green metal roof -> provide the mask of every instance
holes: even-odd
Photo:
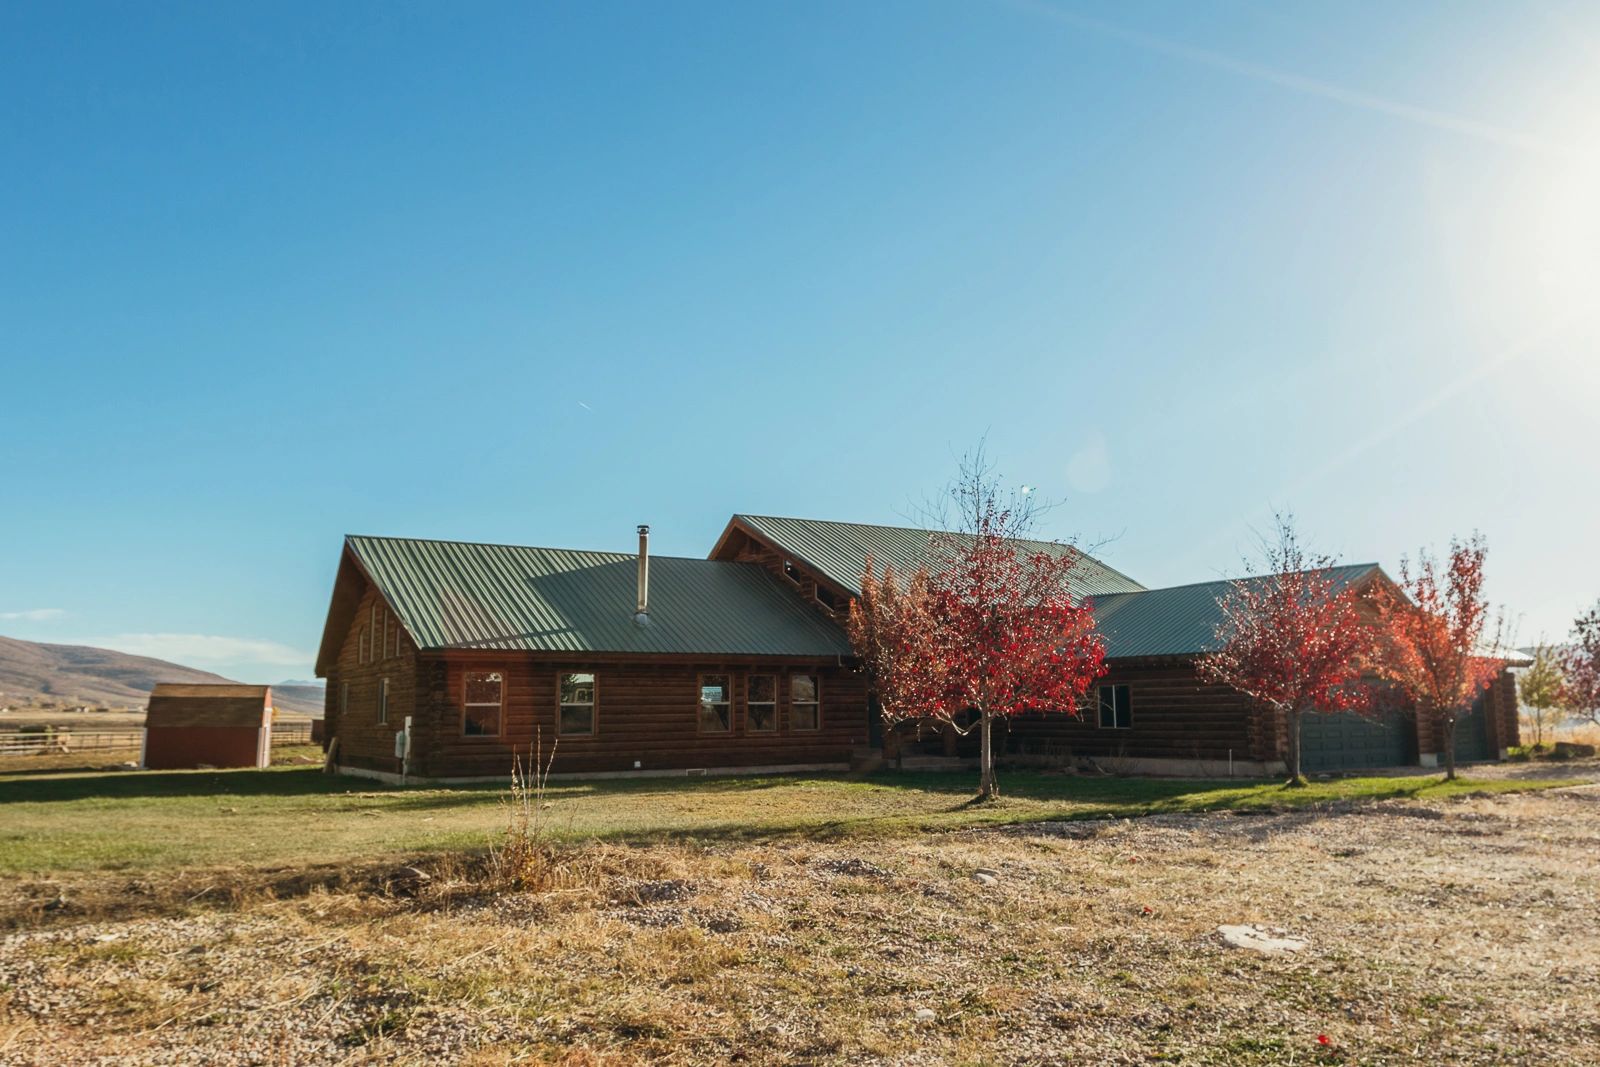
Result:
[[[921,567],[937,568],[939,559],[933,539],[936,535],[970,540],[971,535],[947,534],[922,529],[740,514],[732,519],[857,596],[869,554],[879,569],[891,564],[899,573],[910,573]],[[1019,539],[1017,543],[1026,552],[1072,553],[1080,560],[1072,579],[1074,588],[1082,595],[1140,591],[1146,587],[1075,548],[1054,542]]]
[[[678,654],[832,657],[852,652],[842,629],[801,600],[776,577],[758,565],[661,556],[650,557],[649,624],[635,623],[637,557],[631,554],[350,535],[346,547],[389,602],[419,648]]]
[[[1223,616],[1219,601],[1228,594],[1233,584],[1229,579],[1185,586],[1094,596],[1091,601],[1097,628],[1105,640],[1107,658],[1157,656],[1196,655],[1217,649],[1215,631]],[[1381,569],[1374,562],[1330,568],[1337,589],[1352,584]],[[1264,581],[1260,576],[1241,580],[1247,582]]]

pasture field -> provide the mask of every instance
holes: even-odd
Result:
[[[1444,786],[1436,776],[1347,779],[1289,791],[1275,784],[1005,775],[999,804],[970,806],[971,775],[632,780],[554,784],[532,811],[540,833],[509,852],[504,790],[387,788],[291,764],[263,772],[0,776],[0,1064],[854,1063],[1527,1064],[1600,1062],[1600,791],[1556,778],[1485,778]],[[1300,952],[1268,957],[1222,944],[1217,925],[1248,922],[1306,940]],[[1587,762],[1560,769],[1577,780],[1600,777]]]
[[[329,776],[303,761],[315,750],[292,749],[270,770],[0,775],[0,875],[101,870],[133,871],[218,865],[285,866],[356,862],[482,848],[507,822],[505,786],[397,787],[348,776]],[[783,836],[831,838],[967,828],[1046,820],[1309,806],[1400,798],[1439,800],[1470,793],[1516,791],[1549,786],[1549,781],[1514,779],[1443,781],[1437,776],[1390,776],[1325,780],[1291,791],[1274,782],[1097,777],[1014,771],[1003,776],[1000,802],[976,807],[970,803],[976,777],[969,773],[886,774],[860,779],[840,775],[619,779],[550,783],[540,817],[553,839],[646,843],[664,840],[757,840]]]

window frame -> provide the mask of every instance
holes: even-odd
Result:
[[[1131,730],[1133,726],[1131,687],[1126,683],[1106,683],[1098,686],[1096,692],[1097,728],[1104,730]],[[1120,689],[1123,697],[1122,706],[1125,720],[1124,724],[1118,724],[1117,705],[1117,694]],[[1109,726],[1106,721],[1107,707],[1104,694],[1106,690],[1111,690],[1111,721]]]
[[[698,734],[710,736],[729,736],[735,733],[734,709],[735,705],[734,694],[733,673],[714,671],[696,674],[696,721]],[[708,704],[713,707],[722,706],[726,708],[727,724],[724,729],[707,729],[703,712]],[[704,700],[705,680],[709,678],[722,678],[726,700],[718,702],[708,702]]]
[[[745,729],[748,734],[778,734],[780,725],[779,713],[781,702],[779,696],[779,675],[772,672],[755,672],[747,674],[745,681]],[[756,701],[750,698],[753,690],[752,682],[758,678],[766,678],[772,680],[771,700]],[[771,725],[766,728],[759,728],[753,725],[751,708],[758,705],[771,707]]]
[[[491,668],[489,669],[467,669],[462,672],[462,697],[459,736],[465,738],[494,740],[503,737],[505,730],[505,707],[507,696],[507,671],[503,668]],[[469,702],[467,698],[473,675],[498,675],[499,683],[499,700],[497,704],[482,701]],[[496,730],[491,733],[469,733],[467,729],[469,709],[476,707],[489,707],[496,706]]]
[[[389,681],[387,677],[380,677],[377,689],[377,721],[379,725],[388,725],[388,709]]]
[[[555,733],[557,738],[578,740],[598,737],[599,681],[599,672],[594,670],[568,670],[556,672],[556,706]],[[568,702],[563,699],[564,681],[568,676],[588,675],[591,697],[587,704],[580,702]],[[562,712],[569,707],[588,707],[590,714],[590,729],[586,732],[567,732],[562,729]]]
[[[788,675],[789,730],[793,733],[816,733],[821,731],[823,726],[822,711],[822,692],[820,671],[791,671]],[[794,696],[794,678],[807,677],[812,678],[813,696],[812,701],[795,701]],[[815,720],[813,725],[806,727],[798,726],[795,721],[795,709],[797,705],[808,706],[814,709]]]

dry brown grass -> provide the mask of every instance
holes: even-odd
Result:
[[[1188,815],[830,843],[594,845],[550,849],[534,890],[484,891],[499,876],[488,859],[438,859],[426,877],[375,869],[297,890],[257,886],[226,907],[175,904],[132,919],[49,925],[0,939],[0,1063],[47,1064],[169,1062],[558,1064],[852,1062],[939,1063],[1590,1063],[1600,1045],[1600,920],[1593,858],[1600,853],[1600,793],[1578,791],[1379,805],[1340,812]],[[1267,959],[1224,948],[1213,933],[1220,922],[1262,922],[1311,939],[1300,956]],[[980,866],[998,872],[992,889],[971,878]]]

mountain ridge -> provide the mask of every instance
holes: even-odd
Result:
[[[92,646],[34,642],[0,635],[0,706],[53,700],[59,703],[124,708],[143,708],[155,683],[221,684],[236,681],[207,671],[161,660]],[[273,687],[274,705],[280,711],[293,714],[321,716],[324,698],[321,687],[301,684]]]

